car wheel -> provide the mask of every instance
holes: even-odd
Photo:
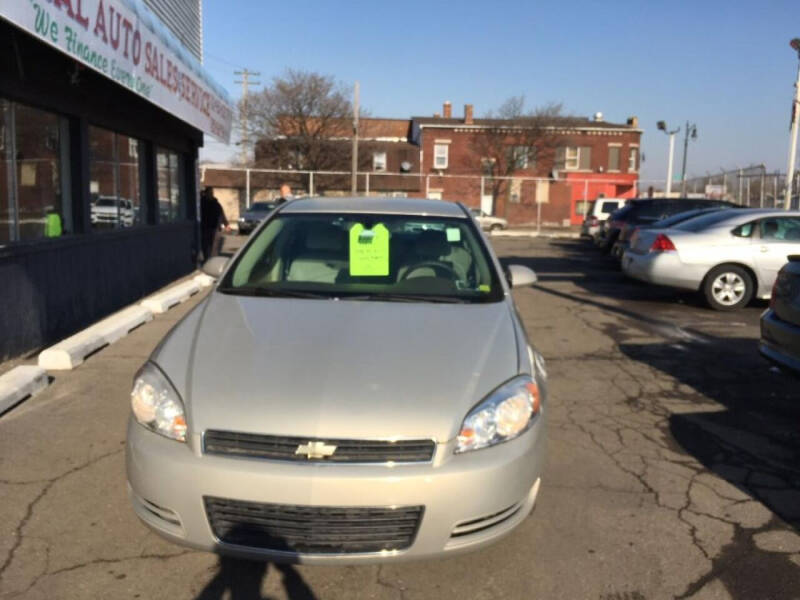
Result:
[[[754,282],[752,277],[744,268],[734,265],[721,265],[711,270],[706,276],[703,285],[703,292],[710,307],[716,310],[732,310],[740,308],[748,304],[754,294]]]
[[[496,224],[491,225],[490,230],[490,231],[495,232],[493,231],[498,231],[502,230],[502,225],[496,223]]]

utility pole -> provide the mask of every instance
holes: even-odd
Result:
[[[670,197],[671,192],[673,167],[674,149],[674,140],[675,134],[679,132],[680,128],[668,132],[667,126],[665,121],[657,121],[657,129],[664,131],[669,137],[669,152],[667,176],[665,191],[665,197]]]
[[[690,124],[687,120],[685,129],[683,158],[682,171],[682,189],[681,193],[683,197],[686,197],[687,191],[687,176],[686,172],[687,162],[688,145],[690,137],[693,139],[697,139],[697,131],[696,124]]]
[[[796,154],[796,148],[798,132],[798,121],[800,109],[800,64],[799,62],[797,78],[795,85],[795,93],[792,106],[790,143],[788,165],[786,176],[786,185],[784,201],[784,210],[791,210],[792,184],[793,184]],[[791,40],[790,45],[798,54],[798,59],[800,59],[800,38],[795,38]]]
[[[353,119],[352,155],[352,168],[351,181],[351,193],[355,196],[357,192],[357,178],[358,156],[358,143],[359,121],[359,83],[357,80],[354,85]]]
[[[260,85],[260,81],[251,81],[250,77],[256,77],[260,76],[260,72],[250,71],[246,68],[241,71],[234,71],[235,75],[241,76],[241,79],[234,82],[242,85],[242,97],[240,107],[240,116],[241,138],[240,142],[241,148],[241,157],[243,165],[247,165],[249,161],[248,149],[250,145],[249,135],[248,112],[248,93],[250,85]]]

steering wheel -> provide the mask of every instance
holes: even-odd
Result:
[[[411,265],[401,278],[402,281],[408,279],[413,272],[424,268],[430,268],[435,272],[437,277],[444,277],[450,279],[451,281],[458,278],[454,269],[450,266],[437,261],[425,261]]]

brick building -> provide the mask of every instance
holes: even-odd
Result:
[[[426,185],[423,191],[429,197],[461,200],[470,206],[481,207],[485,212],[507,218],[512,223],[530,223],[539,220],[546,224],[563,225],[579,223],[582,219],[582,200],[600,197],[633,197],[637,190],[641,130],[636,117],[631,117],[625,125],[606,122],[599,113],[592,119],[556,116],[543,125],[548,130],[552,149],[542,160],[529,160],[524,149],[515,145],[524,135],[515,132],[526,125],[504,120],[474,118],[474,107],[469,104],[465,105],[463,118],[453,118],[451,104],[445,102],[441,116],[412,118],[410,141],[419,147],[421,169]],[[499,186],[493,186],[494,178],[487,168],[487,157],[481,156],[476,136],[501,135],[506,131],[509,152],[520,150],[518,167]]]

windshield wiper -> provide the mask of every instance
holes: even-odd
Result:
[[[316,292],[292,290],[249,287],[223,287],[216,290],[219,292],[232,295],[236,295],[260,297],[284,297],[299,298],[322,299],[330,299],[334,297],[330,294],[322,292]]]
[[[441,303],[470,303],[471,299],[450,296],[438,295],[412,294],[406,294],[382,292],[377,292],[368,294],[344,295],[338,297],[343,300],[385,301],[394,302],[418,302]]]

